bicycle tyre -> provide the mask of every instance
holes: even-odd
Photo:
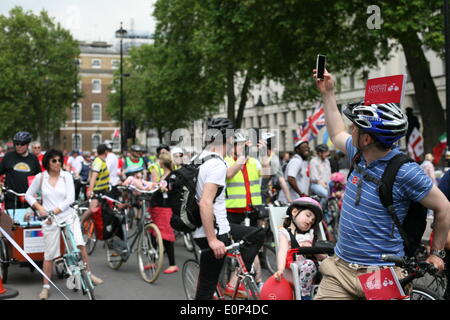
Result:
[[[276,252],[274,246],[274,244],[270,243],[264,243],[263,248],[263,250],[264,264],[267,270],[272,274],[274,274],[277,270],[277,261]]]
[[[95,300],[94,290],[94,286],[91,280],[91,279],[88,278],[89,276],[86,270],[82,270],[81,272],[82,288],[83,294],[87,294],[89,300]]]
[[[193,241],[192,237],[190,233],[183,233],[183,240],[185,248],[190,252],[193,252],[194,248]]]
[[[185,294],[187,300],[194,300],[195,298],[197,288],[198,278],[200,270],[200,266],[198,262],[194,259],[190,259],[185,261],[182,268],[182,281]]]
[[[443,300],[443,297],[442,297],[435,292],[423,286],[419,285],[415,285],[410,295],[410,300]]]
[[[244,279],[244,285],[246,289],[247,295],[247,300],[260,300],[259,290],[253,277],[249,276],[246,276]]]
[[[3,283],[7,283],[8,278],[9,260],[8,250],[7,243],[5,238],[1,237],[0,240],[0,277],[2,277],[2,279]]]
[[[153,223],[145,224],[143,231],[139,237],[138,244],[138,263],[141,276],[145,282],[152,283],[156,281],[162,269],[164,256],[163,257],[164,251],[162,237],[158,227]],[[151,234],[153,230],[154,235]]]
[[[84,222],[82,231],[83,237],[83,239],[85,243],[86,250],[88,255],[91,255],[94,251],[96,246],[97,240],[94,225],[94,223],[92,219],[88,219],[90,220]]]
[[[121,266],[123,264],[123,260],[121,256],[121,252],[115,248],[114,249],[112,243],[114,238],[108,239],[110,240],[105,241],[105,249],[107,261],[108,266],[114,270],[118,270]]]

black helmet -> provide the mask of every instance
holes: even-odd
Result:
[[[16,133],[13,139],[14,143],[18,142],[25,143],[30,143],[32,139],[32,135],[28,132],[24,131],[21,131]]]
[[[164,144],[160,144],[157,148],[156,150],[158,155],[159,153],[160,155],[160,151],[164,149],[170,152],[170,147],[168,145]]]
[[[317,153],[320,153],[329,151],[329,147],[325,144],[321,144],[317,145],[315,149]]]
[[[226,143],[227,133],[227,129],[233,129],[234,127],[233,123],[227,118],[219,117],[217,118],[212,118],[208,119],[207,128],[209,130],[219,130],[223,138],[223,143]],[[215,141],[215,140],[219,134],[217,132],[207,138],[211,142]]]
[[[131,147],[131,151],[136,152],[142,152],[142,149],[140,145],[132,145]]]

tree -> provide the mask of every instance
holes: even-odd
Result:
[[[52,20],[44,10],[38,16],[17,6],[9,12],[9,16],[0,16],[0,80],[0,120],[2,124],[0,128],[0,138],[9,139],[19,130],[26,130],[31,132],[34,137],[38,136],[42,141],[43,147],[48,148],[55,133],[65,121],[67,107],[71,105],[73,100],[74,80],[78,74],[74,60],[79,54],[78,44],[72,37],[70,33]]]

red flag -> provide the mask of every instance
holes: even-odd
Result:
[[[434,164],[437,165],[438,165],[443,154],[447,146],[447,144],[446,133],[445,133],[439,137],[439,143],[433,148]]]

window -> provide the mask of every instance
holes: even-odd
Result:
[[[102,107],[101,104],[95,103],[97,104],[92,104],[92,121],[101,121],[101,111]]]
[[[101,80],[97,79],[93,79],[92,82],[92,93],[101,93]]]
[[[72,121],[81,121],[82,117],[81,118],[82,110],[81,105],[79,102],[75,107],[75,104],[72,104]]]
[[[82,139],[82,135],[80,134],[72,134],[72,150],[82,150],[82,147],[81,143]]]
[[[92,135],[92,149],[95,150],[96,150],[101,141],[101,135],[96,133]]]
[[[92,59],[91,62],[91,67],[95,69],[100,69],[101,67],[101,60],[99,59]]]
[[[111,60],[111,63],[112,69],[119,69],[120,65],[120,61],[118,60]]]

